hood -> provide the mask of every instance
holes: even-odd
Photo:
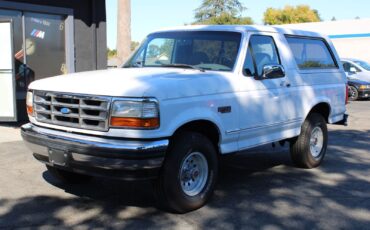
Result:
[[[370,83],[370,82],[361,80],[357,78],[352,77],[348,77],[347,79],[349,83],[351,83],[361,85],[369,85]]]
[[[370,82],[370,72],[366,71],[366,72],[365,71],[357,73],[349,76],[352,78],[357,79],[363,81]]]
[[[227,76],[232,74],[228,73],[210,71],[206,72],[202,72],[198,70],[169,68],[121,68],[119,69],[103,70],[77,73],[48,78],[32,82],[29,88],[33,90],[37,90],[59,92],[106,96],[129,97],[155,97],[160,99],[207,95],[211,94],[233,92],[232,84],[228,81],[233,79]]]

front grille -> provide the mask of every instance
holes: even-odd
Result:
[[[111,98],[107,97],[77,95],[62,93],[46,92],[36,91],[34,94],[34,108],[36,120],[40,122],[58,125],[92,130],[107,131],[109,124],[109,111],[111,100]]]

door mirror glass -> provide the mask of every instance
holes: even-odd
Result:
[[[265,65],[263,68],[263,74],[261,80],[268,79],[280,78],[285,77],[285,71],[283,66],[281,65]]]

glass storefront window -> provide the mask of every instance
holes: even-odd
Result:
[[[32,80],[35,80],[58,75],[66,74],[68,71],[66,65],[65,40],[65,16],[57,15],[34,13],[25,13],[25,39],[26,62],[28,67],[27,74]]]

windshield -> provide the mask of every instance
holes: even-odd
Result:
[[[353,62],[357,64],[360,66],[365,69],[365,70],[370,71],[370,64],[364,61],[360,61],[357,60]]]
[[[132,57],[128,61],[123,67],[127,68],[134,67],[163,67],[186,68],[191,68],[204,70],[225,71],[232,71],[234,67],[239,49],[242,34],[233,32],[199,31],[191,31],[183,32],[166,32],[151,34]]]

